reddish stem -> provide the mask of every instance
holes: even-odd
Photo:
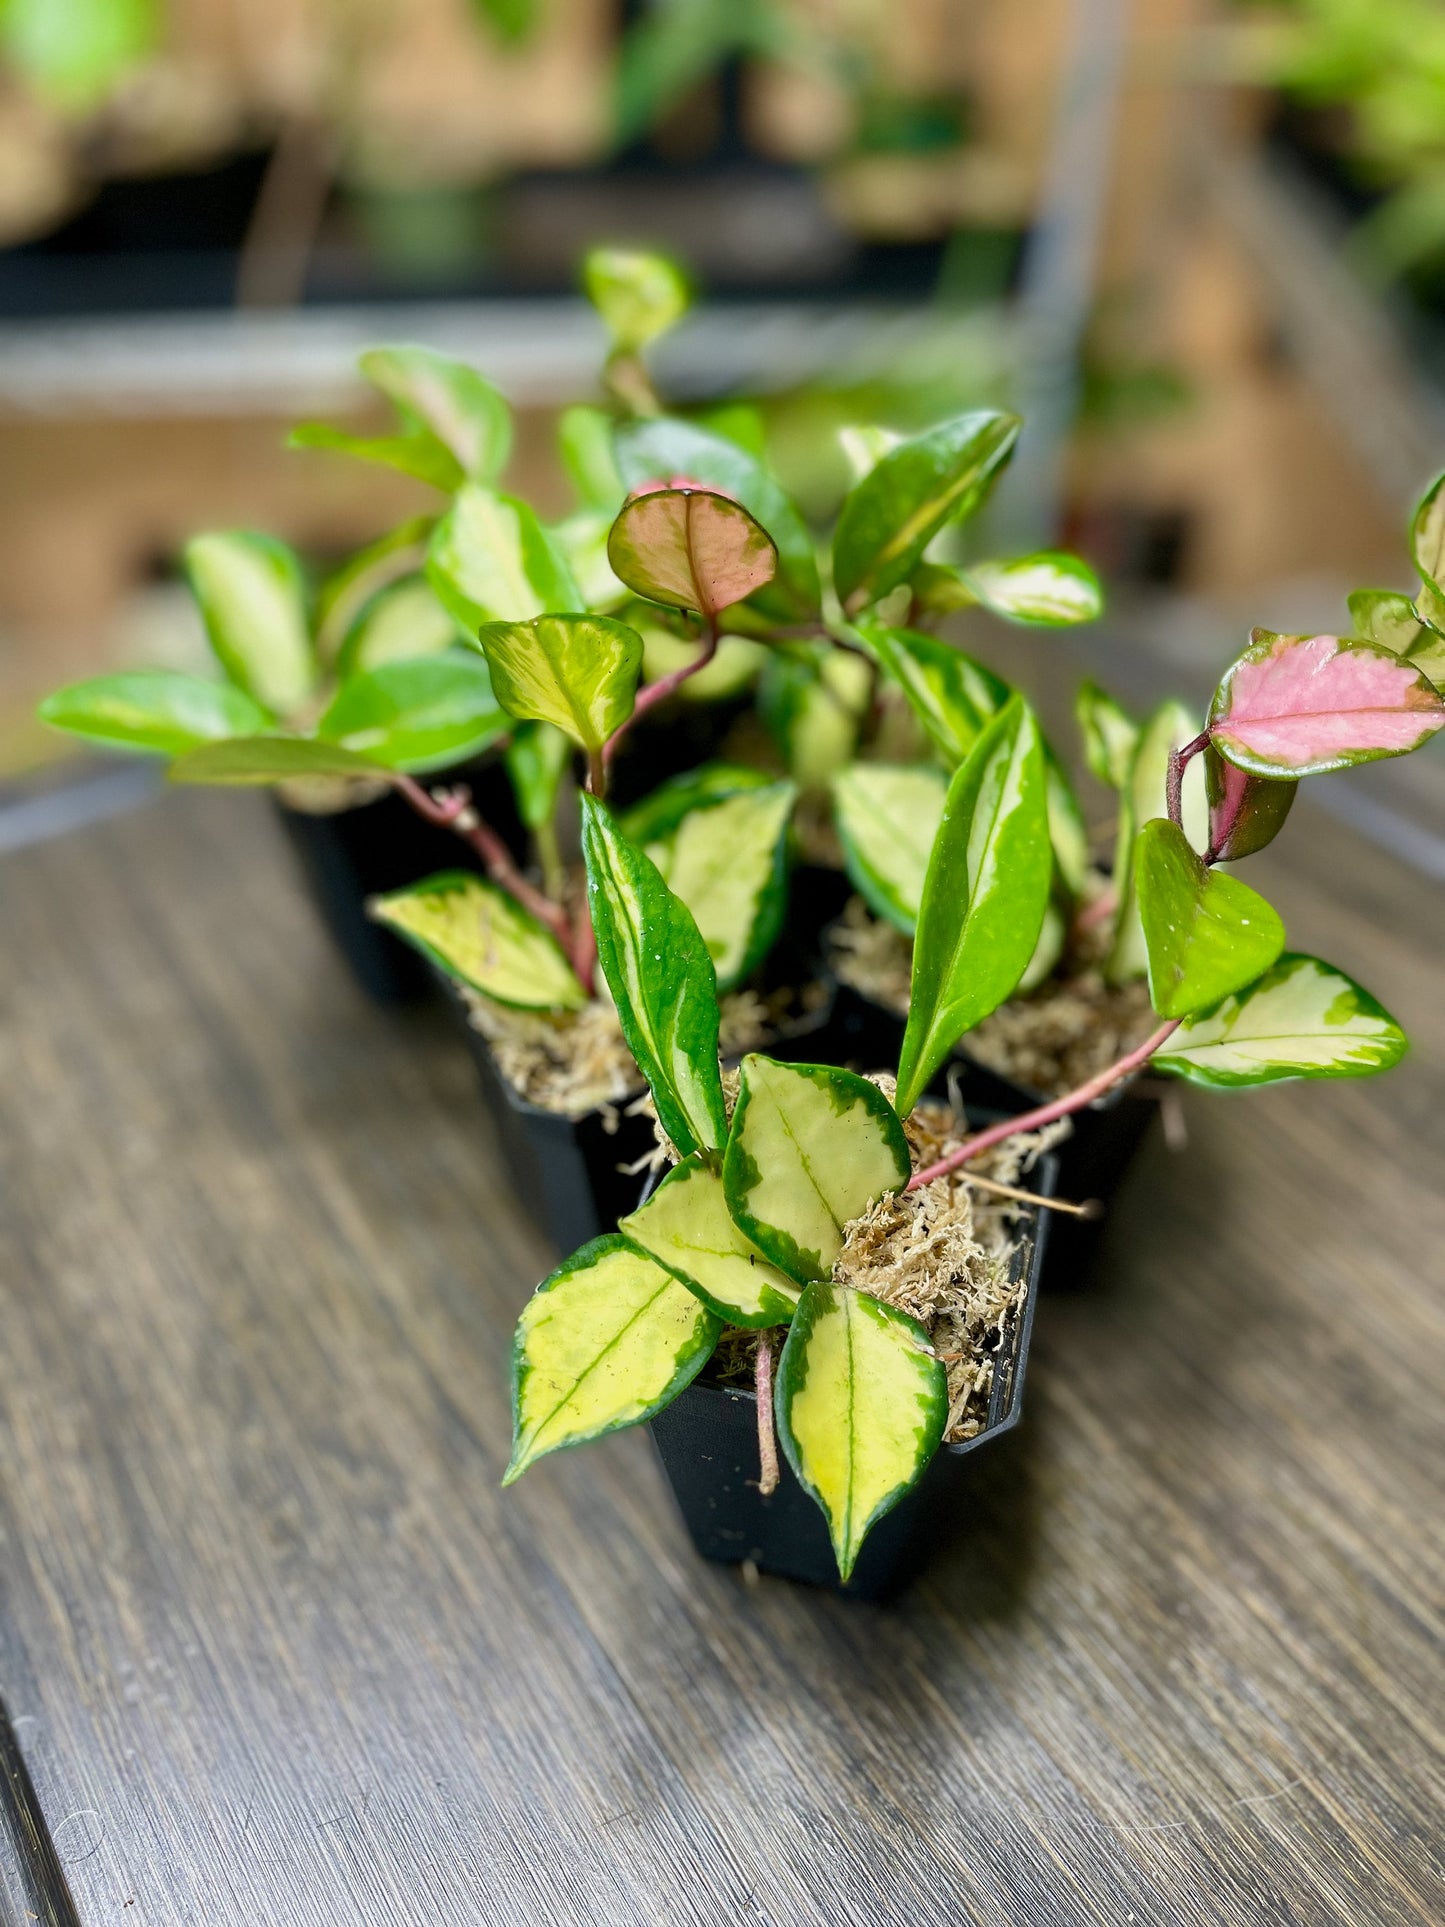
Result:
[[[760,1468],[758,1487],[761,1496],[768,1497],[777,1489],[780,1479],[780,1470],[777,1451],[773,1404],[773,1373],[771,1340],[769,1332],[760,1332],[755,1361],[755,1384],[757,1403]]]
[[[465,787],[434,795],[406,774],[394,777],[395,787],[417,814],[438,827],[449,828],[478,852],[491,878],[551,931],[570,955],[574,945],[565,912],[520,872],[504,842],[476,811]]]
[[[716,617],[708,617],[702,650],[696,658],[639,690],[630,716],[614,732],[604,745],[601,755],[603,770],[608,767],[620,743],[639,717],[674,694],[688,679],[702,670],[715,656],[721,638]],[[595,787],[589,774],[589,787]]]
[[[1182,783],[1185,770],[1194,757],[1206,747],[1209,741],[1209,733],[1207,729],[1183,747],[1170,752],[1166,781],[1166,800],[1169,817],[1174,824],[1182,829]]]
[[[1103,890],[1078,912],[1074,920],[1073,928],[1075,935],[1085,933],[1113,915],[1118,905],[1117,892],[1110,887]]]
[[[910,1192],[954,1171],[976,1156],[1015,1135],[1039,1129],[1088,1105],[1144,1065],[1177,1028],[1182,1019],[1168,1020],[1138,1046],[1073,1091],[1021,1115],[1008,1118],[970,1138],[938,1162],[914,1174],[906,1188]]]

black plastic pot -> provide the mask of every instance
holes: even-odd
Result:
[[[700,1378],[651,1421],[652,1436],[693,1544],[701,1557],[721,1563],[751,1562],[760,1571],[862,1599],[880,1600],[894,1593],[967,1525],[985,1479],[991,1478],[996,1447],[1021,1421],[1030,1337],[1052,1213],[1037,1212],[1028,1245],[1016,1251],[1014,1276],[1027,1267],[1029,1288],[996,1363],[986,1428],[970,1441],[939,1448],[919,1484],[871,1530],[848,1584],[841,1583],[823,1515],[783,1459],[779,1488],[767,1499],[758,1492],[757,1397],[747,1385]],[[1032,1179],[1041,1194],[1051,1195],[1055,1181],[1053,1159],[1043,1158]]]

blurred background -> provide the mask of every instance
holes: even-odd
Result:
[[[1410,503],[1445,461],[1445,8],[1436,0],[1291,0],[1271,6],[1190,0],[6,0],[0,11],[0,781],[14,782],[74,752],[31,719],[36,697],[65,678],[138,663],[198,666],[201,638],[174,571],[181,539],[201,526],[267,527],[326,563],[431,503],[428,490],[386,470],[284,447],[294,419],[375,420],[354,356],[373,341],[418,340],[476,362],[523,411],[513,485],[557,513],[567,499],[551,450],[556,410],[596,392],[603,338],[575,290],[579,254],[598,240],[661,246],[686,263],[704,299],[658,358],[659,384],[680,405],[760,397],[774,466],[810,512],[826,513],[846,483],[829,425],[876,420],[905,429],[982,400],[1006,400],[1029,420],[1023,451],[995,512],[1023,540],[1062,538],[1105,573],[1111,610],[1096,632],[1047,645],[1141,696],[1167,683],[1199,702],[1250,626],[1345,628],[1344,592],[1364,584],[1413,589],[1402,536]],[[1429,843],[1445,766],[1437,753],[1353,778],[1347,808]]]

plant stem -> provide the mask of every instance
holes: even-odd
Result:
[[[409,776],[401,772],[394,777],[395,787],[417,814],[438,827],[449,828],[478,852],[491,878],[551,931],[570,955],[573,946],[566,913],[520,872],[507,848],[495,831],[476,812],[465,787],[434,795]]]
[[[608,767],[620,743],[639,717],[674,694],[689,678],[698,673],[712,661],[719,645],[720,634],[716,618],[709,616],[701,650],[696,658],[638,690],[631,716],[615,730],[602,748],[601,759],[604,770]],[[589,787],[595,787],[589,773]]]
[[[1004,1120],[969,1139],[944,1158],[914,1174],[906,1188],[911,1192],[959,1168],[972,1158],[1015,1135],[1043,1127],[1089,1105],[1143,1065],[1177,1029],[1182,1019],[1171,1019],[1159,1027],[1146,1040],[1073,1091],[1021,1115]]]
[[[773,1406],[773,1367],[771,1333],[764,1331],[759,1333],[755,1364],[755,1383],[757,1403],[760,1463],[759,1492],[766,1499],[776,1490],[780,1479]]]
[[[1203,750],[1209,742],[1209,732],[1205,730],[1189,743],[1170,752],[1166,782],[1166,798],[1169,817],[1174,824],[1182,829],[1182,783],[1185,770],[1196,754]]]

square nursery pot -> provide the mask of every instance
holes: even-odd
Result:
[[[1070,1137],[1055,1147],[1059,1196],[1077,1201],[1097,1199],[1108,1209],[1158,1111],[1158,1099],[1127,1085],[1073,1117]],[[819,1047],[833,1052],[828,1060],[869,1070],[896,1066],[905,1020],[840,981],[834,993],[832,1018]],[[1042,1287],[1047,1290],[1073,1290],[1089,1283],[1104,1222],[1057,1214],[1053,1215]],[[947,1067],[957,1074],[959,1096],[967,1111],[986,1110],[1001,1115],[1021,1115],[1045,1100],[960,1050]]]
[[[429,994],[431,981],[426,961],[412,948],[366,915],[368,897],[408,885],[436,871],[480,866],[469,846],[450,831],[424,822],[401,798],[389,793],[373,801],[337,811],[317,813],[296,809],[273,792],[274,805],[323,922],[361,987],[378,1003],[408,1002]],[[472,789],[480,810],[516,852],[521,847],[522,833],[502,766],[497,762],[466,765],[426,776],[428,786],[466,782]]]
[[[986,1428],[969,1441],[939,1448],[919,1483],[870,1532],[848,1584],[840,1582],[824,1516],[780,1453],[780,1484],[769,1498],[758,1492],[757,1396],[745,1383],[723,1383],[703,1375],[649,1423],[653,1439],[694,1547],[703,1558],[722,1563],[752,1562],[759,1571],[867,1600],[884,1600],[913,1578],[926,1562],[967,1527],[985,1482],[993,1477],[998,1445],[1020,1424],[1035,1305],[1052,1214],[1035,1211],[1026,1241],[1015,1251],[1013,1276],[1026,1270],[1029,1288],[998,1354]],[[1041,1194],[1051,1196],[1056,1178],[1051,1155],[1037,1166],[1034,1181]]]

